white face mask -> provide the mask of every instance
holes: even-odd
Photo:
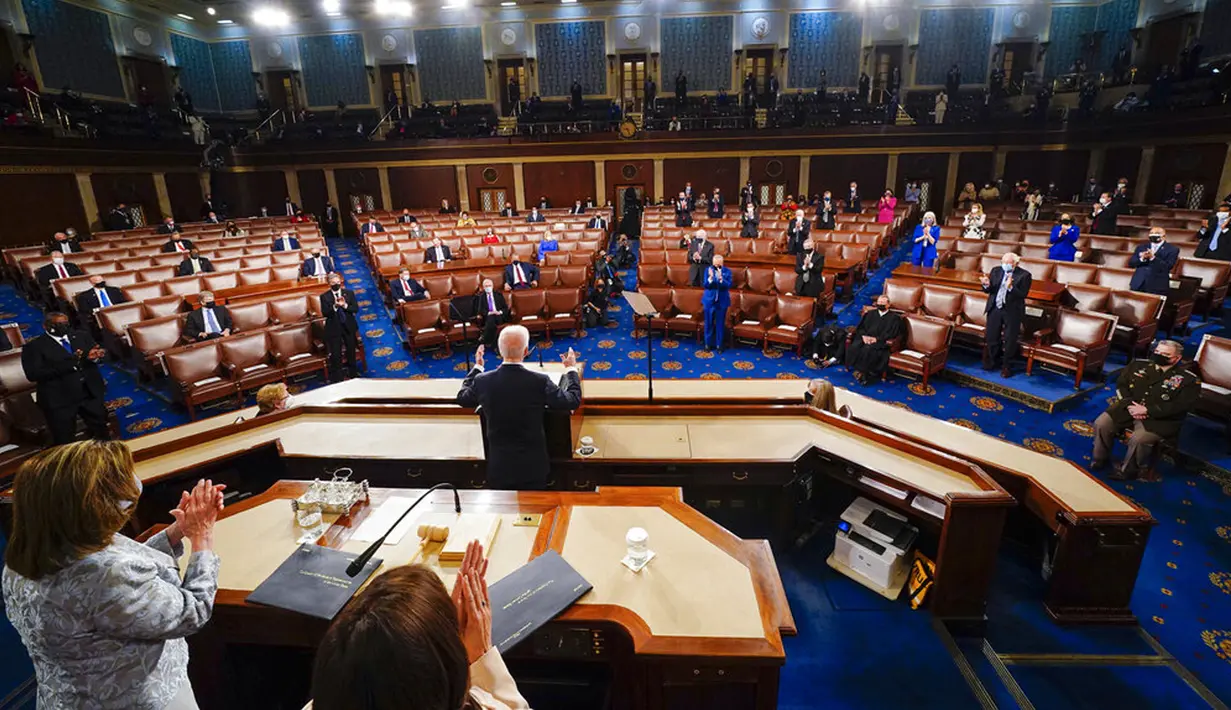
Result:
[[[130,501],[124,500],[119,502],[120,509],[126,511],[135,505],[137,501]],[[138,492],[138,499],[143,491],[143,482],[134,472],[134,477]]]
[[[1219,212],[1217,218],[1219,222],[1224,222],[1231,218],[1231,213],[1227,212]]]

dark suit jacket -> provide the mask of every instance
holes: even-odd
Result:
[[[481,325],[486,323],[488,313],[487,294],[481,291],[473,297],[473,302],[472,311],[479,320]],[[506,319],[509,314],[509,312],[505,298],[498,290],[493,290],[493,297],[496,308]]]
[[[314,259],[310,257],[304,260],[300,273],[304,276],[322,276],[326,275],[334,270],[334,263],[331,257],[323,255],[320,259],[321,263],[320,270],[315,270],[317,266]]]
[[[157,234],[167,235],[175,233],[180,233],[182,230],[179,224],[174,223],[169,227],[165,222],[158,227]]]
[[[795,270],[797,274],[795,290],[796,295],[816,298],[824,289],[824,283],[823,272],[825,257],[824,251],[814,250],[811,259],[811,268],[805,269],[804,267],[806,252],[800,252],[796,257],[796,265]],[[808,274],[808,280],[804,279],[804,274]]]
[[[581,215],[585,214],[586,210],[585,206],[575,206],[569,209],[569,215]]]
[[[541,223],[546,222],[545,216],[540,213],[538,214],[532,214],[528,215],[526,221],[529,223]]]
[[[22,364],[26,377],[36,385],[38,403],[45,411],[63,408],[75,408],[86,398],[100,398],[104,395],[105,385],[97,364],[89,360],[85,355],[96,345],[93,339],[86,331],[70,330],[69,340],[74,350],[82,352],[81,358],[66,351],[57,341],[46,335],[41,335],[27,342],[22,349]]]
[[[77,309],[79,313],[87,315],[93,313],[93,311],[101,307],[100,301],[93,287],[88,289],[77,294],[75,298]],[[108,286],[104,289],[113,306],[115,305],[129,301],[118,287]]]
[[[188,314],[182,335],[189,340],[196,340],[200,334],[205,333],[205,316],[202,308],[197,308]],[[215,305],[213,309],[215,317],[221,330],[233,329],[233,321],[228,309],[220,305]]]
[[[504,208],[500,211],[499,216],[504,217],[514,217],[519,216],[519,212],[514,208]]]
[[[194,274],[191,262],[191,257],[187,257],[177,266],[177,276],[186,276]],[[207,273],[216,271],[210,260],[201,256],[198,260],[201,273]]]
[[[608,221],[600,215],[591,218],[587,224],[587,229],[607,229],[609,225]]]
[[[1227,223],[1219,235],[1218,248],[1211,251],[1210,246],[1217,223],[1217,215],[1210,215],[1207,219],[1207,224],[1212,226],[1202,228],[1198,233],[1199,243],[1194,256],[1198,258],[1204,258],[1231,261],[1231,220]]]
[[[788,223],[786,235],[789,248],[793,251],[800,250],[805,239],[809,237],[811,229],[812,223],[805,218],[798,226],[794,218]]]
[[[219,213],[219,207],[211,201],[206,201],[201,204],[200,215],[204,221],[210,212]]]
[[[413,301],[425,298],[425,289],[418,281],[411,277],[407,282],[409,285],[409,291],[403,288],[403,281],[399,278],[394,278],[390,283],[390,289],[392,297],[395,301]]]
[[[707,213],[710,218],[720,218],[723,216],[725,209],[725,204],[721,197],[710,201]]]
[[[701,276],[705,269],[712,265],[715,252],[714,244],[707,240],[702,244],[698,239],[693,239],[689,244],[687,255],[690,283],[699,285]],[[692,260],[697,253],[701,257],[699,262]]]
[[[1152,259],[1143,261],[1140,257],[1142,253],[1149,250],[1149,243],[1137,247],[1129,261],[1129,267],[1135,270],[1130,282],[1130,290],[1163,295],[1167,295],[1170,289],[1170,273],[1179,258],[1179,249],[1165,241],[1159,248]]]
[[[280,212],[284,215],[293,215],[299,211],[299,206],[292,202],[285,202]]]
[[[526,283],[520,288],[530,288],[530,282],[536,282],[539,278],[539,271],[537,266],[526,262],[520,262]],[[513,264],[508,264],[504,270],[504,281],[507,286],[515,288],[514,282],[515,278]]]
[[[51,280],[61,278],[55,268],[54,264],[47,264],[39,269],[36,273],[37,280],[41,288],[45,290],[49,290]],[[65,261],[63,265],[70,277],[82,276],[83,272],[80,267],[70,261]]]
[[[1019,265],[1013,271],[1011,288],[1006,295],[1004,309],[1006,311],[1024,314],[1026,300],[1032,281],[1032,275]],[[989,285],[983,289],[989,295],[985,309],[985,313],[989,313],[996,307],[996,298],[1005,274],[1003,268],[994,268],[989,275]]]
[[[52,239],[48,244],[46,253],[59,252],[63,253],[62,242]],[[68,239],[64,241],[69,244],[70,250],[73,253],[83,252],[84,250],[77,239]]]
[[[177,241],[183,243],[183,251],[187,252],[191,251],[193,243],[188,239],[181,238],[179,239],[173,239],[163,244],[159,251],[162,253],[173,253],[177,251],[175,244]]]
[[[1117,225],[1118,211],[1114,202],[1101,211],[1097,216],[1092,216],[1090,222],[1090,234],[1096,234],[1113,235],[1117,234]]]
[[[477,368],[472,369],[465,379],[457,397],[459,406],[481,409],[485,432],[485,454],[489,487],[495,489],[545,488],[549,478],[550,466],[543,417],[545,410],[572,411],[581,405],[581,388],[579,376],[574,372],[565,372],[559,387],[544,375],[515,364],[505,364],[490,372],[482,372]]]
[[[693,226],[693,219],[691,213],[687,211],[677,211],[675,219],[675,227],[689,227]]]
[[[442,245],[438,248],[443,251],[443,259],[438,258],[438,254],[436,253],[437,247],[429,247],[425,250],[424,263],[434,263],[440,261],[448,261],[452,259],[451,252],[448,246]]]
[[[276,252],[279,251],[289,251],[284,246],[282,237],[278,237],[273,242],[270,250]],[[288,241],[290,242],[290,250],[297,250],[301,248],[299,240],[294,237],[290,237]]]
[[[845,213],[860,213],[862,209],[861,197],[856,193],[853,195],[848,192],[846,199]]]
[[[133,228],[133,224],[130,216],[125,212],[114,209],[110,211],[105,219],[105,224],[109,230],[129,230]]]
[[[325,318],[325,337],[340,337],[345,332],[355,332],[357,328],[357,320],[358,308],[356,296],[350,289],[342,288],[342,294],[346,301],[346,307],[344,311],[339,311],[335,305],[335,297],[331,289],[321,294],[320,298],[322,314]]]
[[[360,234],[364,236],[370,233],[379,233],[385,231],[382,225],[378,222],[374,225],[365,222],[360,227]]]

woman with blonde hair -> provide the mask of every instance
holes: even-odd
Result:
[[[984,226],[986,219],[986,215],[981,204],[977,202],[971,206],[970,211],[963,219],[963,237],[969,239],[985,239],[985,234]]]
[[[812,407],[832,413],[836,411],[835,392],[833,385],[828,380],[817,378],[809,381],[805,397],[807,404]]]
[[[256,401],[258,408],[257,417],[284,410],[290,406],[292,397],[285,383],[275,383],[259,388],[256,397]]]
[[[135,474],[131,453],[124,443],[89,440],[47,449],[21,464],[13,483],[13,533],[6,550],[2,585],[7,614],[34,662],[40,708],[137,708],[187,710],[198,708],[188,678],[188,647],[184,638],[203,628],[212,615],[220,559],[213,551],[213,528],[222,505],[222,487],[204,479],[183,495],[171,515],[175,522],[143,544],[119,534],[133,514],[143,486]],[[192,552],[182,576],[176,559],[184,554],[183,540],[190,541]]]

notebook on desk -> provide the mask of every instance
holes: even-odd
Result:
[[[492,612],[492,642],[502,654],[515,646],[557,616],[593,588],[584,578],[555,551],[549,550],[492,585],[489,590]]]
[[[342,608],[384,561],[377,558],[371,559],[358,575],[352,578],[346,572],[346,568],[358,555],[312,544],[302,544],[264,581],[246,598],[247,602],[290,610],[321,619],[332,620]]]

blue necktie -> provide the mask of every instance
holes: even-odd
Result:
[[[1214,233],[1208,246],[1208,251],[1214,251],[1218,249],[1219,241],[1223,228],[1223,222],[1217,222]]]
[[[107,294],[105,289],[98,289],[98,296],[101,307],[108,307],[112,305],[112,303],[109,298]]]
[[[64,348],[68,353],[73,354],[74,352],[71,343],[67,337],[65,337],[59,341]]]
[[[1007,297],[1008,287],[1011,283],[1011,272],[1005,272],[1003,273],[1001,285],[996,297],[996,308],[1003,308]]]
[[[221,329],[212,308],[204,308],[203,311],[205,317],[206,329],[206,333],[211,334],[220,332]]]

